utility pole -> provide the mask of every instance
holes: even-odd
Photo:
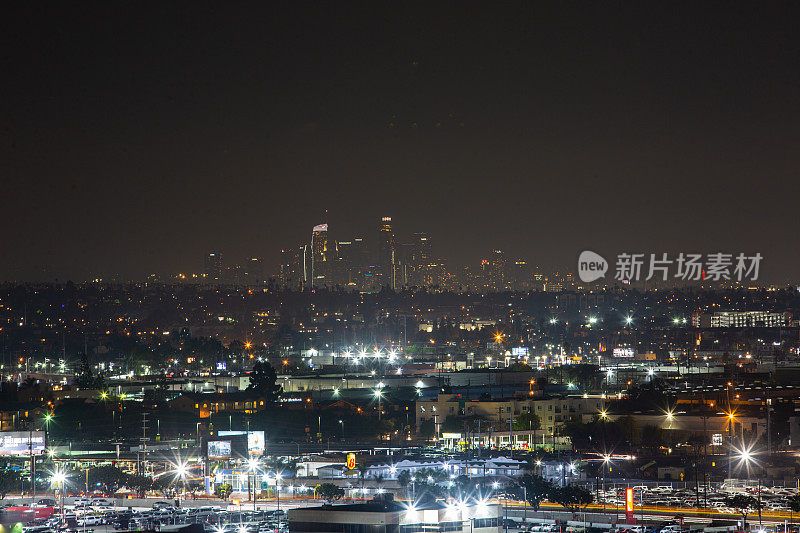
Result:
[[[477,420],[478,424],[478,457],[480,460],[481,456],[482,441],[481,438],[481,420],[479,419]]]
[[[145,468],[146,458],[146,441],[147,419],[148,413],[143,411],[142,415],[142,419],[141,456],[139,468],[139,474],[142,475]]]
[[[29,427],[29,452],[31,475],[31,493],[33,498],[35,499],[35,458],[33,454],[32,437],[32,428]]]
[[[512,413],[512,417],[508,419],[509,426],[510,432],[510,458],[513,459],[513,453],[514,453],[513,449],[514,441],[513,426],[514,420],[513,415]]]
[[[766,418],[767,440],[767,451],[769,457],[771,454],[771,422],[770,418],[771,404],[771,398],[766,398]]]

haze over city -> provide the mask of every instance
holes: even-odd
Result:
[[[402,233],[429,232],[445,258],[455,265],[476,264],[493,248],[552,270],[572,269],[580,250],[660,252],[760,252],[765,256],[763,279],[777,283],[796,281],[795,211],[798,62],[794,6],[709,3],[675,6],[668,4],[566,6],[540,3],[510,4],[502,7],[426,5],[208,5],[14,5],[5,21],[2,151],[6,179],[1,220],[7,228],[0,277],[10,280],[142,279],[201,269],[203,254],[216,249],[235,261],[254,255],[275,269],[281,249],[307,241],[312,227],[325,221],[343,237],[372,231],[381,216],[391,216]]]

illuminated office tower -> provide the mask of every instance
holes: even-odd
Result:
[[[500,250],[493,250],[491,254],[488,266],[488,281],[489,289],[493,291],[501,291],[506,290],[506,262],[504,252]]]
[[[333,266],[333,250],[330,248],[328,234],[328,224],[321,224],[314,227],[312,232],[311,249],[311,285],[315,287],[333,286],[332,274]]]
[[[393,289],[397,289],[396,276],[396,244],[391,217],[382,217],[378,232],[377,267],[377,272],[380,277],[380,286],[388,286]]]
[[[222,257],[220,253],[216,252],[210,252],[205,256],[204,267],[205,281],[211,283],[218,283],[221,281],[223,272]]]
[[[281,285],[284,289],[296,290],[302,290],[305,283],[305,275],[304,271],[306,246],[301,246],[295,248],[281,249],[280,279]]]
[[[411,249],[408,259],[408,271],[409,284],[420,287],[430,286],[434,285],[434,271],[436,267],[436,260],[432,257],[431,248],[431,242],[430,238],[426,232],[418,232],[413,234],[412,238]]]

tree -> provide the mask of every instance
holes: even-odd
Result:
[[[800,512],[800,494],[796,494],[790,497],[789,497],[787,502],[789,509],[793,512]]]
[[[20,472],[13,470],[6,468],[0,471],[0,500],[4,499],[9,492],[19,489],[20,479]]]
[[[254,366],[250,374],[250,382],[247,388],[248,391],[254,392],[261,396],[269,403],[274,403],[279,398],[283,391],[282,387],[276,384],[277,380],[277,375],[273,367],[267,362],[257,362]]]
[[[419,428],[419,433],[423,438],[428,439],[433,438],[435,431],[435,424],[433,418],[429,418],[421,421]]]
[[[223,499],[227,499],[233,491],[233,487],[228,483],[224,483],[215,487],[214,494],[218,497]]]
[[[398,474],[397,479],[400,486],[404,488],[408,487],[411,479],[411,473],[407,470],[403,470]]]
[[[522,431],[529,430],[537,430],[541,429],[541,422],[539,417],[535,413],[529,412],[525,412],[515,417],[514,425],[514,429]]]
[[[89,469],[88,476],[90,486],[95,486],[99,485],[103,488],[104,492],[113,493],[118,487],[126,482],[126,474],[119,468],[112,466],[101,466]]]
[[[520,488],[518,496],[526,499],[534,511],[538,511],[541,503],[553,491],[554,487],[552,483],[538,475],[531,475],[527,474],[520,478],[519,483]]]
[[[318,497],[324,500],[329,504],[331,504],[344,496],[345,490],[332,483],[322,483],[316,487],[316,493]]]
[[[743,526],[746,526],[746,519],[747,515],[756,510],[760,510],[761,506],[761,502],[756,497],[745,494],[737,494],[735,495],[724,498],[725,505],[737,511],[743,517]]]
[[[800,512],[800,494],[796,494],[789,497],[787,501],[788,506],[791,512],[794,513]],[[790,523],[792,522],[792,518],[790,515]]]
[[[88,389],[97,388],[98,386],[102,387],[104,380],[101,375],[95,376],[94,375],[89,362],[87,354],[83,353],[76,373],[74,383],[77,388],[82,389]]]
[[[582,487],[575,485],[567,485],[563,487],[554,487],[548,495],[548,499],[560,505],[569,511],[574,515],[593,502],[593,496],[590,491]]]
[[[139,497],[144,497],[148,490],[150,490],[153,484],[153,480],[148,476],[137,474],[130,474],[125,481],[125,485],[130,489],[135,491]]]

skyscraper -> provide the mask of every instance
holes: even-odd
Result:
[[[286,289],[295,290],[302,290],[305,282],[304,265],[305,246],[295,248],[283,249],[281,251],[280,278],[281,286]]]
[[[421,287],[430,286],[434,284],[433,277],[434,279],[433,270],[436,263],[432,255],[430,238],[426,232],[417,232],[412,235],[411,250],[408,259],[408,276],[410,285]]]
[[[247,285],[257,285],[262,284],[266,281],[264,273],[264,266],[262,258],[254,257],[248,257],[243,265],[244,269],[244,283]]]
[[[377,264],[380,281],[380,286],[388,286],[393,289],[397,288],[395,276],[396,260],[396,244],[391,217],[382,217],[378,232]]]
[[[505,255],[502,250],[493,250],[491,256],[489,267],[489,276],[490,288],[494,291],[502,291],[507,289],[506,282],[506,264]]]
[[[206,282],[211,283],[218,283],[221,281],[223,272],[222,257],[220,253],[216,252],[211,252],[206,255],[204,261],[204,273]]]
[[[332,249],[329,250],[328,223],[315,226],[312,231],[311,250],[311,285],[315,287],[329,286],[333,285],[332,274],[333,258]]]

